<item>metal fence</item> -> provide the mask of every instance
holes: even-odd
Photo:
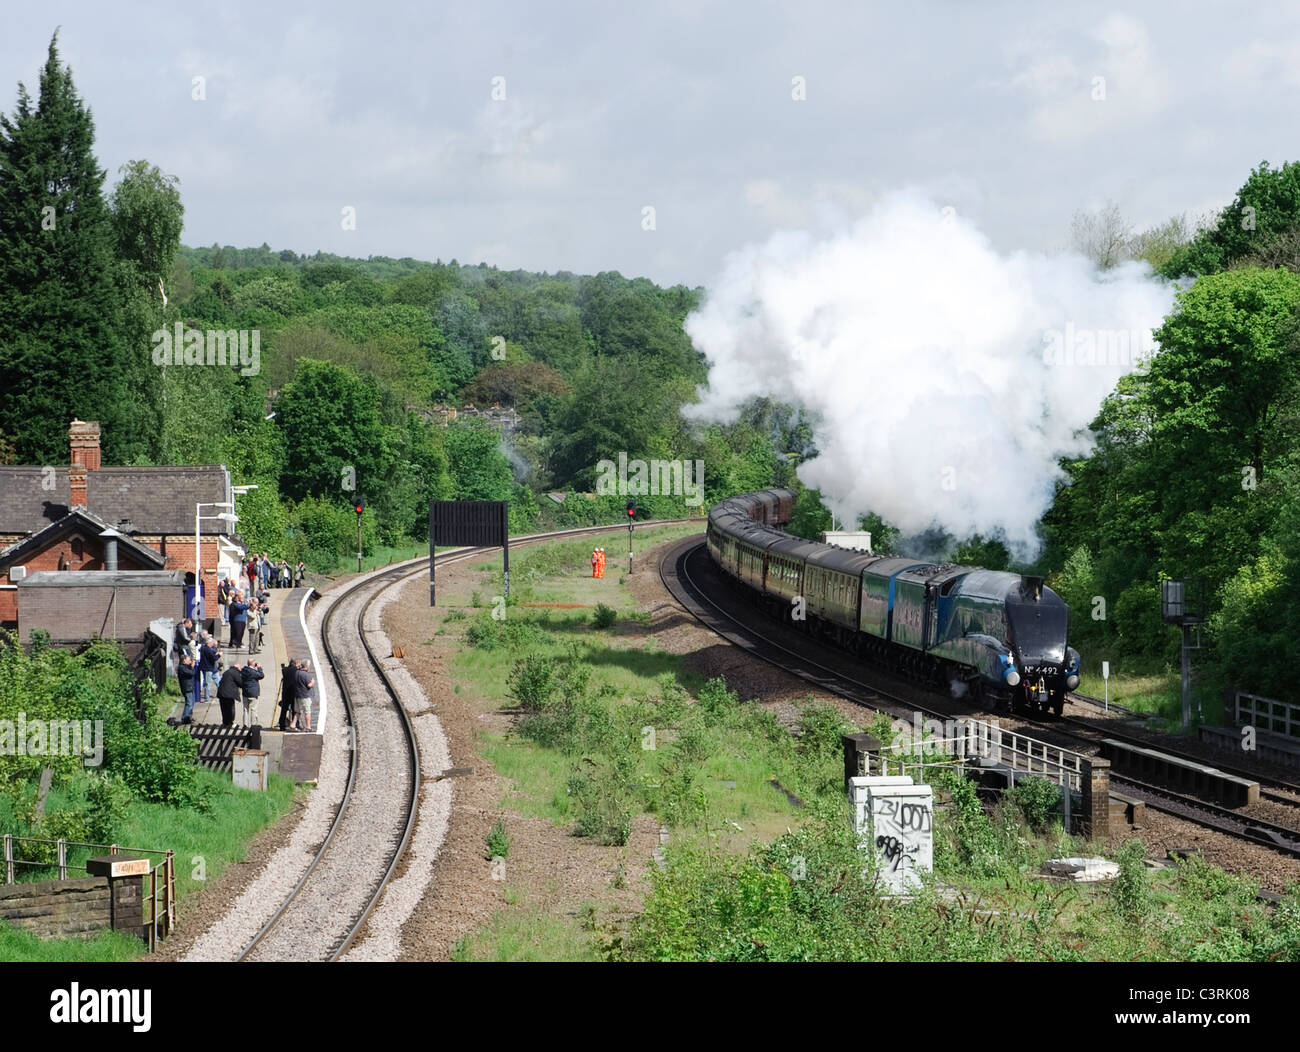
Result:
[[[57,869],[59,880],[68,880],[69,870],[89,875],[84,866],[68,864],[68,848],[89,848],[91,854],[125,854],[151,857],[149,873],[143,878],[149,882],[149,889],[145,896],[141,923],[148,928],[148,945],[151,952],[156,948],[157,941],[166,937],[175,926],[175,903],[176,899],[174,857],[173,850],[126,848],[117,845],[93,844],[59,839],[55,840],[3,834],[4,884],[15,885],[16,866],[29,866],[35,869]],[[15,844],[26,844],[54,846],[55,862],[17,858]],[[156,864],[151,861],[154,856],[160,858]]]
[[[1300,737],[1300,705],[1262,697],[1238,691],[1235,696],[1235,721],[1240,725],[1249,725],[1261,730],[1282,734],[1289,737]]]
[[[1074,791],[1082,792],[1085,759],[1082,755],[1003,728],[994,723],[971,718],[962,718],[947,724],[944,736],[909,740],[883,747],[874,762],[870,754],[866,759],[866,774],[871,775],[909,775],[921,781],[928,770],[936,768],[962,769],[985,760],[985,765],[1004,765],[1016,772],[1042,777],[1057,783],[1061,790],[1061,812],[1066,829],[1071,829]]]

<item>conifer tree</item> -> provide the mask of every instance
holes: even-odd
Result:
[[[68,461],[67,428],[72,417],[102,421],[106,462],[123,462],[147,455],[149,442],[138,413],[133,411],[121,332],[122,299],[113,258],[114,233],[102,190],[105,174],[93,154],[94,127],[90,112],[75,92],[70,68],[60,63],[56,33],[40,76],[37,102],[20,82],[17,106],[12,118],[0,114],[0,370],[8,395],[0,403],[0,431],[15,445],[19,462],[60,464]],[[131,353],[147,353],[148,348],[131,348]]]

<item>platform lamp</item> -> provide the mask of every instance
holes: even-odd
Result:
[[[232,513],[234,509],[233,503],[234,496],[245,495],[250,492],[259,488],[258,484],[245,484],[247,485],[232,486],[231,490],[232,494]],[[235,524],[239,521],[237,515],[232,515],[228,520],[231,526],[232,532],[235,528]]]
[[[1206,583],[1204,577],[1194,577],[1179,581],[1161,581],[1161,604],[1162,620],[1166,623],[1180,625],[1182,633],[1181,666],[1182,727],[1187,730],[1191,721],[1191,650],[1200,649],[1200,626],[1205,623],[1206,602]],[[1191,642],[1193,628],[1196,632],[1196,644]]]
[[[222,502],[196,503],[195,536],[195,564],[194,587],[191,615],[197,623],[203,617],[203,605],[201,595],[201,544],[200,525],[202,520],[221,519],[232,524],[235,518],[233,511],[233,501]],[[223,508],[231,510],[213,515],[201,515],[202,508]]]

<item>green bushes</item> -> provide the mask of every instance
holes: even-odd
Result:
[[[739,705],[738,693],[728,690],[724,678],[713,678],[706,682],[697,692],[697,703],[707,722],[716,724]]]
[[[569,780],[567,789],[577,806],[577,833],[603,844],[625,846],[630,835],[636,800],[632,784],[635,761],[630,754],[625,753],[601,762],[586,760],[575,769]]]
[[[528,621],[515,618],[499,618],[493,616],[493,611],[489,610],[479,614],[467,629],[465,638],[470,645],[478,649],[491,651],[502,648],[518,650],[554,641],[549,633]]]
[[[1120,870],[1110,886],[1110,903],[1115,912],[1129,924],[1139,925],[1150,910],[1150,888],[1145,863],[1145,848],[1140,840],[1128,840],[1115,856]]]
[[[617,613],[614,609],[603,603],[598,603],[592,614],[592,623],[595,628],[600,629],[607,629],[613,626],[617,619]]]
[[[1006,794],[1006,799],[1017,806],[1031,828],[1040,832],[1048,830],[1061,809],[1061,788],[1058,784],[1040,777],[1029,777],[1018,780]]]
[[[505,824],[503,819],[499,819],[495,824],[486,839],[487,855],[488,860],[503,859],[509,856],[510,839],[506,832]]]

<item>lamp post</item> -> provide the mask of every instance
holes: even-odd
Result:
[[[249,492],[259,488],[258,484],[247,484],[249,485],[232,486],[232,513],[234,510],[233,502],[236,495],[245,495]],[[235,524],[239,521],[237,515],[232,514],[229,520],[233,532]],[[248,554],[245,550],[244,554]]]
[[[201,618],[203,611],[201,592],[201,547],[200,524],[203,519],[221,519],[229,521],[234,519],[233,508],[233,501],[227,502],[196,503],[195,538],[195,571],[193,601],[191,615],[197,622]],[[200,511],[203,507],[232,509],[228,513],[203,516]]]

